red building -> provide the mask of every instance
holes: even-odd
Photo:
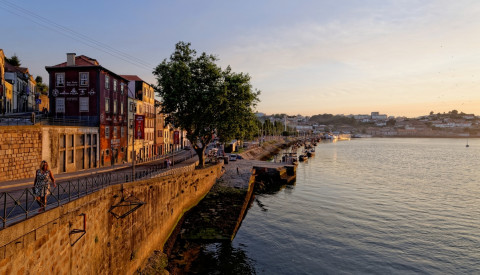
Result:
[[[99,153],[100,166],[106,166],[126,160],[127,150],[127,80],[100,65],[96,60],[83,55],[77,56],[73,53],[67,53],[67,62],[52,66],[45,67],[49,74],[50,108],[50,115],[59,120],[64,120],[67,125],[73,123],[80,126],[99,127]]]

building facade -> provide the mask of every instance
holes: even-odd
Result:
[[[13,85],[11,84],[7,81],[5,81],[4,90],[4,113],[12,113],[13,111]]]
[[[27,103],[28,101],[28,96],[30,92],[29,83],[29,75],[28,68],[13,66],[6,61],[4,66],[5,70],[5,80],[9,82],[13,86],[12,105],[12,112],[28,112],[29,110]]]
[[[161,112],[161,108],[160,103],[159,101],[155,100],[155,128],[154,132],[155,138],[155,152],[153,152],[157,155],[161,155],[165,154],[164,150],[165,150],[163,133],[164,129],[164,116]]]
[[[155,156],[155,119],[154,96],[154,91],[153,86],[144,81],[136,75],[122,75],[122,77],[128,80],[128,84],[129,96],[136,100],[134,102],[135,114],[138,115],[144,116],[145,120],[144,127],[144,138],[140,140],[136,139],[135,142],[135,150],[138,160],[146,160]],[[137,148],[138,144],[142,148]],[[132,128],[135,127],[133,123]]]
[[[83,55],[77,56],[73,53],[68,53],[66,62],[45,68],[49,72],[50,115],[58,119],[64,119],[66,123],[71,120],[83,126],[98,127],[99,144],[97,152],[100,167],[112,165],[127,161],[127,80],[102,66],[96,60]]]
[[[5,57],[4,53],[2,49],[0,49],[0,113],[2,114],[6,113],[6,97],[5,78],[5,68],[4,70],[5,62]]]

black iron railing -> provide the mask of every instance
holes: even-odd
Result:
[[[72,118],[58,117],[48,116],[41,114],[34,114],[36,115],[28,114],[21,114],[17,115],[0,115],[0,126],[12,126],[33,125],[37,124],[42,125],[49,125],[72,126],[91,126],[89,127],[98,126],[99,122],[97,118],[91,118],[87,117],[79,118]]]
[[[123,183],[130,182],[135,178],[134,180],[145,179],[172,174],[177,170],[175,166],[168,170],[163,162],[144,165],[138,167],[134,175],[129,171],[121,171],[101,173],[77,178],[59,182],[55,188],[51,185],[44,187],[47,192],[47,202],[43,210],[43,204],[35,200],[35,196],[32,187],[6,192],[0,192],[0,224],[2,229],[19,222],[23,221],[44,211],[52,209],[69,202],[102,189],[108,186]],[[181,163],[190,158],[190,156],[181,157],[177,156],[173,165]]]

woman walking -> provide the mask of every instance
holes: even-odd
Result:
[[[50,192],[49,187],[49,180],[51,180],[54,187],[56,187],[55,180],[52,173],[49,169],[48,163],[44,160],[40,163],[40,168],[36,172],[33,191],[35,199],[40,206],[39,212],[45,211],[46,203],[47,205],[47,197]]]

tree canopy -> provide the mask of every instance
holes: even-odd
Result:
[[[41,93],[41,94],[48,95],[48,86],[44,83],[43,82],[43,78],[41,76],[37,76],[35,79],[36,83],[37,91]]]
[[[21,66],[21,63],[18,57],[18,55],[17,57],[15,53],[11,58],[5,58],[7,62],[14,66],[18,67]]]
[[[215,132],[222,142],[229,141],[235,138],[247,138],[257,132],[253,109],[258,101],[259,91],[254,91],[250,83],[250,75],[242,73],[234,73],[229,66],[224,71],[215,63],[219,60],[215,56],[204,52],[198,55],[196,51],[190,48],[191,43],[178,42],[169,60],[165,59],[156,67],[153,73],[156,77],[157,83],[156,90],[161,99],[162,112],[168,115],[170,120],[175,126],[184,129],[188,138],[199,157],[199,165],[204,166],[204,152],[207,146],[212,140]]]

